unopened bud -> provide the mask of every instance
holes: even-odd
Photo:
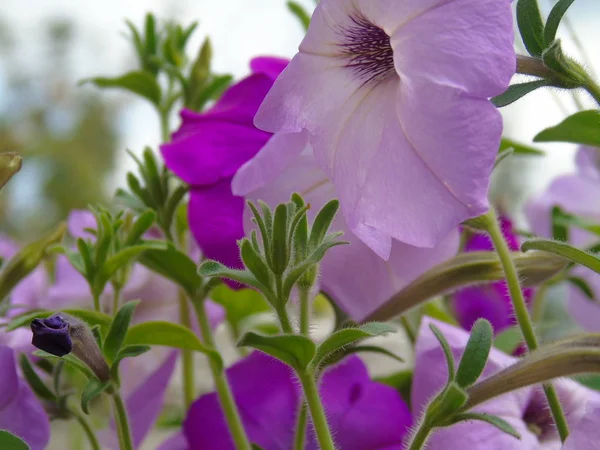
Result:
[[[99,380],[108,381],[110,377],[110,370],[93,334],[87,325],[75,318],[61,313],[42,319],[33,319],[30,325],[33,333],[32,344],[36,347],[53,355],[60,357],[72,353],[90,367]]]

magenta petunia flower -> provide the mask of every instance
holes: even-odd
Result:
[[[505,280],[492,283],[468,287],[460,290],[453,295],[452,304],[456,317],[462,327],[469,330],[478,318],[483,318],[490,321],[496,333],[516,324],[514,316],[511,298]],[[477,233],[469,236],[464,248],[465,252],[480,251],[489,251],[494,249],[492,242],[486,234]],[[504,237],[510,249],[517,252],[520,248],[518,236],[514,233],[511,221],[505,215],[500,215],[499,220]],[[523,292],[526,302],[530,302],[533,295],[533,289],[524,287]]]
[[[349,227],[375,230],[380,234],[378,246],[390,247],[391,238],[419,247],[432,247],[464,220],[485,213],[488,209],[487,191],[502,129],[501,115],[487,99],[503,92],[515,70],[515,54],[513,48],[513,23],[510,0],[322,0],[314,12],[309,29],[296,55],[275,83],[258,111],[255,122],[259,128],[273,132],[293,133],[307,130],[317,160],[335,185]],[[280,152],[298,152],[302,150],[281,146]]]
[[[352,245],[338,247],[327,253],[321,264],[320,288],[333,298],[337,304],[356,321],[361,321],[398,291],[431,267],[453,256],[458,249],[458,234],[456,230],[452,232],[434,248],[418,248],[394,240],[391,250],[377,247],[379,235],[376,230],[368,228],[350,228],[342,215],[337,215],[331,229],[344,231],[344,239]],[[291,134],[276,134],[264,148],[238,171],[232,183],[233,192],[254,201],[261,199],[273,208],[280,203],[288,201],[292,193],[299,192],[311,207],[307,214],[311,219],[330,199],[337,197],[334,186],[317,163],[307,142],[305,133]],[[306,147],[298,156],[278,152],[282,139],[287,147],[296,146]],[[247,231],[253,227],[248,209],[246,225]],[[387,253],[388,260],[381,259]],[[374,247],[378,252],[373,251],[369,246]]]
[[[412,418],[407,406],[396,391],[391,387],[371,381],[365,366],[357,356],[347,358],[324,373],[320,387],[321,396],[337,448],[351,450],[392,449],[399,450],[403,439],[412,423]],[[251,441],[266,450],[288,450],[293,448],[294,431],[301,400],[300,388],[289,367],[267,355],[256,351],[227,370],[227,374],[245,428]],[[216,392],[202,396],[192,404],[183,425],[183,436],[177,434],[162,445],[161,449],[193,450],[208,448],[212,450],[233,450],[234,446],[219,406]],[[306,449],[318,449],[313,431],[308,430]]]
[[[527,204],[526,213],[533,232],[542,237],[550,238],[552,234],[552,210],[556,205],[566,212],[580,217],[594,223],[600,222],[600,204],[597,200],[600,196],[600,150],[592,147],[580,147],[576,155],[576,161],[577,169],[576,173],[562,176],[554,180],[545,192]],[[569,290],[567,307],[570,314],[582,327],[590,331],[600,332],[600,276],[592,270],[582,266],[577,266],[572,270],[571,274],[584,280],[595,295],[595,299],[590,299],[585,292],[575,285],[569,285]],[[598,242],[598,237],[588,232],[573,226],[569,228],[569,241],[572,245],[583,248],[593,245]]]
[[[287,60],[267,57],[254,59],[251,63],[252,74],[228,89],[212,108],[202,114],[184,109],[181,114],[182,124],[179,130],[173,134],[172,141],[160,147],[166,166],[190,186],[190,198],[188,213],[190,228],[205,257],[217,260],[230,267],[240,267],[241,263],[236,241],[244,236],[242,220],[244,200],[231,194],[230,182],[232,177],[240,166],[254,155],[269,139],[272,135],[254,127],[253,118],[261,102],[277,76],[287,64]]]
[[[540,385],[517,390],[488,401],[474,408],[476,412],[494,414],[509,422],[521,436],[520,441],[490,425],[479,422],[463,422],[450,427],[437,429],[430,439],[427,446],[428,450],[456,450],[460,449],[479,450],[557,450],[561,448],[560,441]],[[456,361],[461,357],[469,337],[468,333],[463,330],[426,317],[421,325],[416,345],[415,365],[411,397],[411,405],[415,418],[421,415],[427,403],[443,386],[447,380],[447,367],[445,358],[439,343],[429,328],[429,323],[434,323],[447,339]],[[563,379],[553,383],[556,389],[570,426],[576,429],[580,423],[583,427],[586,410],[600,407],[600,393],[585,387],[571,380]],[[482,376],[486,377],[514,363],[517,359],[493,348]]]
[[[4,345],[0,345],[0,430],[6,430],[18,436],[26,442],[32,450],[43,450],[47,445],[50,439],[50,426],[49,419],[42,405],[27,383],[19,378],[17,371],[14,350]]]

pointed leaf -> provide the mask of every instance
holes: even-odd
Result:
[[[568,117],[556,126],[545,129],[535,136],[534,142],[567,142],[600,147],[600,111],[596,110],[588,110],[576,113]]]
[[[302,5],[301,5],[295,1],[287,1],[287,6],[291,13],[299,20],[303,27],[305,31],[308,30],[310,23],[311,18],[308,12],[304,9]]]
[[[396,331],[393,327],[385,323],[377,322],[370,322],[355,328],[346,328],[336,331],[318,346],[314,360],[315,366],[321,363],[328,355],[349,345],[364,339],[390,333]]]
[[[446,360],[448,371],[448,375],[449,381],[454,381],[455,377],[454,358],[452,352],[448,343],[445,337],[441,332],[434,324],[430,324],[429,326],[434,335],[440,344],[444,353]]]
[[[257,280],[267,286],[271,286],[271,272],[261,256],[254,248],[248,239],[244,238],[242,241],[240,249],[241,257],[247,269],[253,273]]]
[[[122,306],[117,313],[114,318],[104,343],[103,351],[109,363],[114,360],[122,345],[128,330],[130,322],[136,307],[141,302],[137,301],[129,301]]]
[[[39,398],[51,401],[56,401],[56,396],[46,384],[44,383],[31,364],[26,354],[20,354],[20,364],[23,375],[29,385]]]
[[[548,46],[554,41],[556,37],[556,33],[560,23],[564,15],[568,9],[575,0],[559,0],[554,6],[551,11],[546,22],[544,33],[544,38],[546,46]]]
[[[92,83],[101,88],[119,88],[127,90],[145,98],[157,106],[160,102],[161,96],[161,90],[155,78],[149,73],[145,71],[132,71],[121,76],[112,78],[108,77],[98,77],[82,80],[79,84],[88,83]]]
[[[156,219],[156,213],[152,210],[149,209],[140,214],[130,229],[124,242],[124,246],[128,247],[133,245],[137,243],[141,239],[143,235],[153,224]]]
[[[208,349],[189,328],[171,322],[161,321],[150,321],[131,326],[128,331],[122,346],[141,345],[158,345],[176,348],[193,350],[205,353],[213,351]]]
[[[521,247],[523,251],[533,250],[537,250],[552,253],[589,268],[600,274],[600,259],[596,256],[563,242],[539,239],[533,239],[525,242]]]
[[[536,148],[520,143],[508,138],[502,138],[499,149],[499,154],[507,150],[512,149],[515,154],[522,155],[541,156],[545,155],[545,152]]]
[[[478,319],[472,327],[470,336],[456,373],[456,383],[461,387],[465,388],[474,384],[482,373],[486,364],[492,344],[493,336],[493,330],[491,325],[486,319]]]
[[[535,90],[542,87],[550,86],[552,82],[550,80],[542,79],[528,82],[513,84],[503,93],[491,99],[492,103],[498,108],[506,106],[518,100],[522,97]]]
[[[339,208],[339,201],[334,199],[328,202],[317,214],[312,224],[309,239],[309,248],[313,249],[320,245],[324,239],[335,216]]]
[[[86,414],[90,414],[88,409],[89,403],[102,394],[110,386],[110,382],[101,382],[95,379],[90,379],[84,388],[82,392],[81,399],[81,410]]]
[[[484,413],[460,413],[453,416],[451,423],[447,425],[450,425],[465,421],[471,421],[476,420],[485,422],[494,426],[500,430],[518,439],[522,438],[520,435],[512,426],[512,425],[500,417]]]
[[[198,269],[198,274],[204,277],[211,278],[223,278],[232,280],[253,287],[266,294],[270,292],[270,289],[259,281],[256,278],[250,271],[231,269],[216,261],[209,260],[202,263]]]
[[[84,363],[76,357],[71,354],[68,354],[61,357],[56,356],[40,350],[37,350],[32,353],[36,356],[56,361],[63,361],[78,371],[85,375],[87,379],[97,379],[97,377],[91,369]]]
[[[252,332],[247,332],[236,345],[250,347],[264,352],[289,365],[298,371],[304,371],[308,366],[315,354],[316,346],[309,338],[299,335],[289,335],[265,336]]]
[[[533,56],[540,56],[545,48],[544,37],[544,26],[537,0],[518,0],[516,8],[517,21],[519,30],[524,44],[528,52]]]

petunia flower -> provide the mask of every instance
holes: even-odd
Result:
[[[526,206],[526,214],[533,232],[539,236],[548,238],[552,237],[552,210],[556,205],[566,212],[588,220],[593,223],[600,223],[600,204],[596,201],[600,196],[600,150],[592,147],[580,147],[576,155],[576,173],[559,177],[552,182],[546,191],[536,198],[532,199]],[[597,300],[600,295],[600,276],[592,270],[582,266],[577,266],[572,270],[571,274],[584,280],[596,297],[591,300],[585,292],[575,285],[569,285],[569,289],[567,307],[570,314],[582,327],[590,331],[600,331],[600,304]],[[597,236],[573,226],[569,228],[569,243],[577,247],[584,248],[595,244],[599,241]]]
[[[355,320],[359,322],[388,300],[392,295],[431,267],[453,256],[458,249],[458,234],[455,230],[434,248],[419,248],[397,241],[393,242],[388,261],[380,258],[383,248],[378,255],[368,245],[376,246],[380,234],[374,230],[366,228],[350,228],[342,215],[338,215],[331,226],[333,230],[344,230],[344,240],[349,241],[351,245],[336,247],[326,255],[321,264],[320,288],[329,294],[341,308]],[[330,199],[337,197],[334,186],[315,160],[310,147],[306,147],[306,135],[300,133],[293,135],[276,135],[257,155],[240,169],[234,178],[232,185],[234,193],[254,201],[261,200],[273,207],[282,202],[288,201],[292,193],[299,192],[311,207],[307,214],[312,218]],[[286,139],[289,145],[303,145],[306,149],[298,155],[286,155],[278,152],[278,146],[273,144],[282,138]],[[246,220],[247,231],[253,225]]]
[[[464,220],[483,214],[488,210],[487,191],[502,129],[501,116],[487,98],[503,93],[515,71],[515,54],[513,48],[513,23],[510,0],[321,0],[313,14],[309,29],[294,58],[276,81],[256,115],[255,122],[258,127],[271,132],[288,133],[307,131],[317,160],[336,188],[343,213],[350,228],[374,229],[379,234],[377,246],[391,250],[391,238],[414,246],[432,247]],[[303,149],[281,146],[279,152],[299,152]]]
[[[428,443],[427,450],[449,450],[466,448],[472,450],[560,450],[561,444],[543,393],[540,385],[517,390],[488,401],[473,409],[474,411],[496,415],[510,423],[521,436],[520,440],[501,431],[490,425],[479,422],[464,422],[434,431]],[[463,330],[447,324],[426,318],[421,325],[416,345],[416,353],[411,396],[411,403],[414,416],[419,418],[427,403],[443,386],[447,380],[447,367],[443,352],[439,343],[429,328],[429,323],[434,323],[447,339],[456,361],[461,357],[469,337],[468,333]],[[600,407],[600,393],[587,388],[573,381],[562,379],[553,383],[556,389],[569,424],[576,426],[583,420],[587,408]],[[517,359],[493,348],[482,376],[486,377],[514,363]]]
[[[205,257],[218,260],[231,267],[239,267],[241,263],[236,241],[243,237],[242,212],[244,208],[244,199],[231,195],[230,180],[239,167],[254,155],[269,140],[271,134],[254,128],[253,118],[261,102],[277,76],[288,62],[283,58],[255,58],[251,63],[252,74],[228,89],[212,108],[200,114],[186,109],[181,112],[182,126],[173,134],[171,142],[161,146],[161,151],[167,167],[190,186],[190,198],[188,213],[190,228]]]
[[[583,417],[575,427],[571,427],[569,435],[562,448],[562,450],[591,450],[598,447],[600,440],[600,428],[598,425],[600,422],[600,406],[595,405],[589,407]]]
[[[483,318],[490,321],[496,333],[516,324],[510,295],[505,280],[492,283],[469,287],[460,290],[453,295],[451,303],[457,319],[462,327],[469,330],[478,318]],[[464,252],[481,251],[490,251],[494,249],[491,241],[487,235],[480,233],[469,235],[464,247]],[[504,215],[500,215],[499,220],[504,237],[510,249],[516,251],[520,249],[518,238],[513,229],[512,222]],[[527,303],[531,300],[533,293],[532,288],[524,288],[523,293]]]
[[[50,428],[49,419],[40,402],[26,382],[20,379],[17,373],[14,350],[7,346],[0,344],[0,429],[8,431],[20,437],[30,446],[31,450],[43,450],[47,445],[50,439]]]
[[[371,381],[365,366],[358,357],[350,357],[325,372],[320,385],[320,393],[337,448],[348,450],[400,449],[402,441],[412,423],[410,412],[398,393],[391,387]],[[290,369],[282,363],[259,352],[254,352],[228,369],[227,374],[245,428],[251,441],[266,450],[288,450],[293,447],[296,419],[301,399],[300,388]],[[171,438],[161,446],[161,450],[195,450],[207,448],[214,450],[228,450],[234,448],[215,393],[210,393],[202,396],[192,404],[183,425],[183,436],[177,435]],[[319,448],[310,430],[307,440],[306,449]]]

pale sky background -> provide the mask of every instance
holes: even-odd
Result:
[[[100,75],[118,75],[131,68],[136,63],[130,45],[122,35],[127,30],[123,22],[126,17],[137,24],[142,23],[145,12],[152,11],[160,18],[174,18],[185,24],[197,19],[201,24],[188,48],[196,50],[203,36],[209,35],[214,45],[214,71],[232,73],[238,78],[247,74],[248,60],[257,55],[293,56],[303,35],[302,29],[297,20],[288,11],[283,0],[106,0],[102,1],[50,0],[0,0],[1,15],[10,22],[22,50],[19,59],[33,67],[36,63],[36,52],[40,51],[40,24],[49,18],[69,18],[75,23],[75,48],[70,63],[76,79]],[[565,117],[565,111],[576,112],[569,93],[562,92],[551,94],[549,90],[540,90],[502,110],[506,120],[506,136],[529,144],[533,136],[546,127],[557,123]],[[119,116],[120,148],[128,148],[139,154],[146,144],[155,147],[159,142],[158,120],[151,106],[140,98],[129,102]],[[600,30],[598,26],[600,15],[600,0],[577,0],[571,8],[570,17],[580,39],[585,42],[588,56],[595,59],[594,70],[600,75]],[[573,146],[552,144],[538,146],[548,150],[548,157],[527,161],[520,160],[504,163],[504,173],[516,166],[532,166],[536,174],[535,190],[541,190],[555,174],[572,170]],[[124,174],[132,165],[124,151],[119,153],[118,170],[106,183],[111,190],[124,183]],[[563,26],[558,33],[564,38],[566,51],[582,60]],[[310,10],[314,7],[314,0],[298,0]],[[541,6],[547,10],[552,0],[540,0]],[[105,91],[107,95],[129,95],[111,92]],[[3,89],[0,77],[0,100]],[[81,89],[95,89],[90,86]]]

